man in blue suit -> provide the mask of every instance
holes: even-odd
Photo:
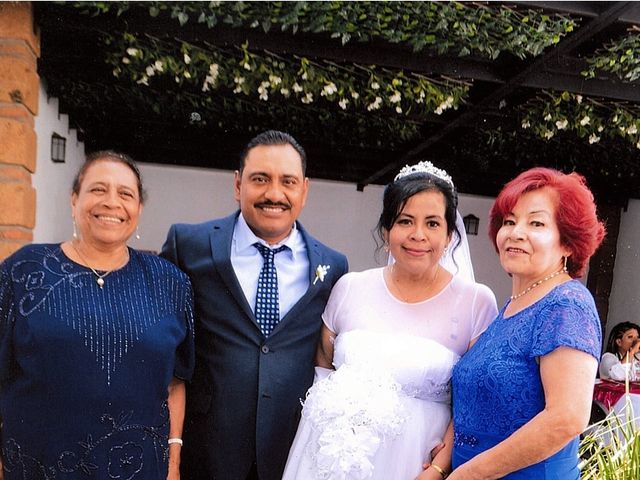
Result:
[[[346,257],[313,239],[297,221],[307,197],[306,153],[293,137],[283,132],[267,131],[252,139],[241,156],[240,169],[235,172],[235,196],[241,210],[227,217],[196,225],[177,224],[171,227],[161,255],[174,263],[189,275],[194,288],[196,315],[196,369],[188,390],[181,472],[185,480],[280,480],[299,420],[300,402],[313,381],[315,353],[322,321],[321,316],[333,285],[348,269]],[[266,296],[255,294],[269,275],[277,284],[277,293],[270,287]],[[271,312],[275,318],[264,320],[270,313],[255,313],[269,308],[268,301],[273,301]],[[273,267],[267,267],[269,253]]]

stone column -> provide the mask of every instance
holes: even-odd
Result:
[[[38,110],[39,77],[37,73],[37,60],[40,54],[40,39],[35,29],[31,2],[0,2],[0,260],[4,259],[23,245],[32,241],[35,222],[35,199],[36,193],[31,184],[31,177],[36,167],[36,134],[34,128],[34,119]]]

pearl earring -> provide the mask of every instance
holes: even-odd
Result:
[[[74,217],[73,219],[73,233],[72,235],[74,239],[78,239],[77,227],[76,222]]]
[[[140,240],[141,237],[139,233],[139,227],[136,227],[135,239]]]

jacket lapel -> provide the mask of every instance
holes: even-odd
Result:
[[[313,298],[319,290],[319,286],[313,284],[315,277],[315,271],[317,266],[322,264],[323,256],[320,247],[319,242],[309,235],[298,222],[297,227],[302,235],[307,247],[307,253],[309,260],[309,286],[306,292],[281,320],[275,328],[274,333],[281,328],[290,318],[295,317],[301,314],[306,306]]]
[[[230,258],[231,246],[234,227],[238,212],[234,214],[224,218],[219,222],[215,224],[210,234],[210,239],[212,255],[214,264],[220,276],[242,310],[253,322],[258,329],[259,329],[252,310],[248,303],[233,269]]]

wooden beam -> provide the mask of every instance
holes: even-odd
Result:
[[[460,127],[469,123],[479,115],[483,110],[492,106],[513,92],[518,86],[523,84],[530,77],[535,75],[555,58],[566,54],[591,38],[599,32],[613,23],[625,12],[633,6],[633,2],[614,2],[608,9],[554,47],[527,65],[504,84],[492,92],[474,106],[468,109],[418,145],[406,153],[398,160],[389,164],[358,183],[358,190],[371,183],[402,165],[414,159],[434,144]]]

